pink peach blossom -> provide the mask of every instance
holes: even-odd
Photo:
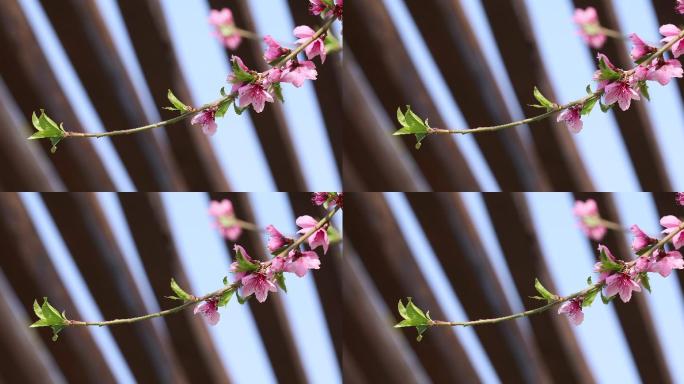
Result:
[[[215,134],[217,129],[217,125],[215,119],[216,108],[209,108],[197,114],[192,118],[191,123],[193,125],[197,125],[201,126],[202,130],[205,135],[211,136]]]
[[[216,10],[211,10],[209,19],[209,23],[215,27],[214,35],[227,47],[232,50],[236,50],[239,46],[242,40],[242,38],[237,30],[236,30],[232,12],[229,8],[224,8],[220,11]]]
[[[558,115],[557,122],[564,122],[569,130],[573,133],[578,133],[582,130],[583,124],[581,117],[581,111],[582,107],[578,105],[569,108],[565,110]]]
[[[658,273],[664,277],[668,277],[673,269],[684,269],[684,260],[681,253],[677,251],[671,251],[666,253],[662,256],[659,255],[655,257],[655,261],[650,265],[649,272],[654,272]]]
[[[271,281],[264,273],[259,272],[255,273],[251,273],[243,277],[241,280],[243,287],[243,296],[246,297],[254,293],[256,300],[262,303],[267,299],[268,292],[277,292],[277,288],[273,281]]]
[[[558,310],[558,314],[565,314],[570,321],[572,323],[576,326],[581,324],[584,318],[584,315],[582,311],[582,298],[574,298],[570,300],[563,303]]]
[[[634,281],[630,276],[624,273],[617,273],[611,275],[606,278],[606,296],[610,297],[619,294],[621,300],[626,303],[630,300],[633,292],[640,292],[641,288],[639,284]]]
[[[267,245],[270,252],[273,253],[286,246],[293,243],[293,239],[285,237],[272,225],[267,225],[266,230],[269,235],[268,245]]]
[[[583,232],[592,239],[597,241],[601,240],[607,231],[606,227],[600,224],[600,220],[601,220],[596,202],[592,199],[588,199],[586,202],[576,201],[573,210],[574,215],[580,218],[580,227]]]
[[[665,36],[661,41],[665,43],[668,43],[678,38],[678,36],[681,31],[679,28],[672,24],[667,24],[660,27],[659,32],[660,30],[661,35]],[[671,48],[671,50],[674,57],[677,58],[684,53],[684,44],[682,40],[678,40]]]
[[[657,240],[651,237],[646,234],[635,224],[630,227],[630,230],[634,237],[632,244],[632,249],[637,252],[652,244],[657,243]]]
[[[199,314],[203,316],[211,326],[215,325],[219,322],[220,318],[220,314],[218,311],[218,299],[210,299],[196,306],[194,310],[195,315]]]
[[[657,48],[649,45],[642,40],[636,33],[631,33],[629,37],[633,44],[633,48],[630,53],[633,60],[637,61],[642,58],[657,51]]]
[[[301,62],[294,60],[285,66],[281,76],[280,81],[293,84],[296,87],[301,87],[305,80],[317,80],[317,73],[315,65],[312,61],[305,61]]]
[[[323,246],[324,254],[328,252],[329,242],[327,232],[325,228],[322,228],[315,231],[308,239],[308,243],[311,249],[315,249],[319,246]],[[305,234],[312,230],[317,224],[317,221],[310,216],[306,215],[305,216],[301,216],[296,219],[296,223],[301,229],[297,233]]]
[[[247,273],[243,270],[241,270],[237,261],[233,261],[230,266],[229,271],[234,274],[235,281],[241,280]],[[234,247],[234,251],[237,256],[238,252],[242,254],[243,258],[250,263],[254,263],[254,261],[249,255],[243,247],[237,244]]]
[[[244,108],[252,105],[255,111],[260,114],[263,110],[266,102],[274,102],[274,98],[262,84],[254,83],[241,86],[238,90],[239,100],[239,107]]]
[[[682,78],[684,73],[681,62],[676,59],[664,60],[657,59],[649,70],[647,76],[648,80],[656,81],[662,85],[667,85],[672,78]]]
[[[306,274],[308,270],[313,269],[319,269],[320,265],[320,261],[318,256],[315,252],[311,251],[307,251],[301,252],[297,250],[292,250],[289,254],[289,260],[285,266],[284,270],[288,272],[295,273],[298,277],[302,277]]]
[[[573,16],[573,21],[581,27],[579,34],[590,46],[597,49],[603,46],[607,38],[605,34],[601,31],[601,27],[595,7],[589,7],[584,10],[577,8]]]
[[[678,228],[682,223],[678,218],[672,215],[661,217],[660,224],[667,229],[661,231],[667,235],[680,229]],[[677,249],[681,248],[684,244],[684,232],[680,231],[671,240],[674,247]]]
[[[675,199],[678,204],[684,206],[684,193],[682,192],[678,192],[677,194],[676,192],[676,197]]]
[[[323,38],[318,38],[310,44],[305,48],[305,52],[308,59],[310,60],[316,57],[316,56],[320,56],[322,64],[324,63],[326,58],[326,54],[327,54]],[[293,34],[298,38],[297,43],[300,44],[304,44],[314,36],[315,32],[314,30],[307,26],[302,25],[295,28]]]
[[[621,110],[626,111],[630,106],[632,100],[640,100],[640,96],[638,92],[632,88],[632,87],[627,81],[616,81],[605,86],[605,101],[608,106],[617,102]]]
[[[684,14],[684,0],[677,0],[677,4],[675,8],[676,11],[681,14]]]
[[[270,35],[266,35],[263,40],[267,45],[267,49],[264,55],[265,60],[270,63],[276,60],[289,54],[291,50],[283,47],[270,36]]]
[[[214,226],[219,229],[222,236],[234,242],[242,234],[242,228],[234,222],[235,218],[232,202],[227,199],[225,199],[220,202],[216,201],[211,201],[209,209],[209,215],[215,218]]]

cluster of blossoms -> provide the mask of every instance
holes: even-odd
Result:
[[[311,201],[314,205],[318,206],[322,206],[327,209],[329,207],[340,206],[338,207],[343,208],[344,193],[328,192],[317,192],[313,194]]]
[[[266,230],[268,237],[267,248],[273,257],[267,261],[254,260],[241,245],[234,245],[235,260],[229,268],[234,277],[233,282],[242,288],[242,298],[247,298],[253,295],[258,302],[263,302],[267,299],[269,292],[277,292],[279,287],[285,291],[285,280],[284,273],[292,273],[299,277],[304,277],[309,270],[319,269],[320,265],[319,255],[314,251],[320,247],[326,255],[330,242],[328,236],[329,223],[317,229],[318,221],[311,216],[306,215],[296,218],[296,225],[300,228],[298,233],[303,235],[315,230],[307,239],[309,250],[292,249],[285,253],[294,243],[295,239],[284,235],[272,225],[267,225]],[[241,228],[235,225],[235,219],[231,202],[227,199],[220,202],[211,201],[210,214],[216,218],[216,225],[222,236],[235,240],[239,237]],[[218,310],[221,305],[220,297],[213,297],[196,306],[194,312],[205,317],[209,324],[214,325],[218,323],[220,316]],[[342,208],[342,193],[320,193],[313,193],[312,200],[316,206],[322,196],[332,197],[328,203],[332,206],[336,205]]]
[[[608,57],[601,53],[598,54],[599,69],[594,73],[593,80],[598,83],[592,97],[590,97],[583,102],[572,105],[559,114],[557,121],[565,122],[570,132],[577,133],[582,129],[581,116],[589,113],[597,101],[602,97],[601,109],[605,112],[616,104],[624,111],[630,108],[632,100],[641,100],[641,97],[649,98],[647,81],[655,81],[662,85],[666,85],[674,78],[682,78],[684,73],[681,63],[677,58],[684,53],[684,44],[681,39],[680,35],[682,31],[672,23],[660,27],[659,31],[663,37],[662,42],[667,44],[675,41],[670,50],[673,58],[668,59],[663,55],[655,55],[659,49],[647,43],[635,33],[628,35],[633,47],[630,54],[636,65],[633,69],[627,70],[619,68],[612,64]],[[574,16],[574,21],[582,27],[580,34],[593,48],[600,48],[606,40],[606,36],[598,20],[596,11],[592,6],[584,10],[577,9]],[[684,6],[679,0],[676,10],[681,13]],[[592,94],[589,87],[588,92]]]
[[[684,260],[679,250],[684,244],[683,222],[675,216],[669,215],[661,218],[660,223],[664,228],[663,233],[671,237],[668,242],[660,245],[658,240],[648,235],[636,225],[629,227],[634,239],[631,245],[632,251],[638,256],[633,260],[628,262],[615,258],[609,249],[605,245],[599,244],[600,261],[594,265],[594,272],[599,274],[595,289],[591,290],[587,294],[575,297],[563,303],[558,310],[558,314],[565,314],[573,324],[578,325],[583,321],[584,316],[582,309],[590,305],[599,291],[605,304],[617,296],[625,303],[630,301],[633,292],[641,292],[643,287],[650,291],[650,287],[648,273],[657,273],[664,277],[669,276],[674,269],[684,269]],[[678,193],[676,200],[680,205],[684,205],[684,193]],[[598,215],[598,211],[594,209],[591,214]],[[672,246],[666,249],[666,244]]]
[[[319,35],[310,26],[302,25],[296,27],[293,32],[298,47],[305,46],[303,50],[306,60],[300,60],[296,55],[292,55],[293,49],[284,47],[268,34],[263,39],[266,47],[263,58],[272,67],[263,73],[248,68],[240,57],[234,55],[231,59],[232,74],[226,79],[231,85],[230,95],[232,100],[221,105],[214,106],[203,110],[192,119],[191,123],[200,126],[205,134],[212,135],[216,132],[216,117],[222,117],[231,102],[235,102],[236,113],[240,113],[251,106],[256,113],[261,113],[267,103],[273,103],[276,99],[283,101],[281,84],[288,83],[298,88],[303,86],[305,80],[316,80],[318,75],[313,59],[319,57],[322,65],[325,61],[327,56],[326,40],[328,36],[327,30]],[[216,29],[214,33],[228,49],[237,49],[241,41],[241,30],[235,26],[232,12],[225,7],[222,11],[212,10],[209,21]],[[312,0],[310,6],[311,14],[342,20],[343,8],[343,0]],[[223,89],[221,95],[226,96]]]

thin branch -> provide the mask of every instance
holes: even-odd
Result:
[[[69,320],[67,325],[80,326],[107,326],[133,323],[159,317],[161,317],[176,313],[195,304],[214,298],[218,297],[231,290],[235,290],[240,287],[241,283],[237,281],[218,290],[200,297],[194,297],[180,305],[166,310],[136,317],[110,320],[104,321],[87,321]],[[339,210],[339,206],[336,206],[310,230],[296,240],[286,248],[279,254],[270,260],[262,263],[262,267],[270,265],[275,257],[281,257],[285,256],[291,251],[298,248],[311,236],[326,225]]]
[[[557,305],[575,298],[586,295],[597,289],[602,289],[604,282],[600,282],[592,285],[582,290],[565,297],[558,297],[558,299],[550,302],[543,306],[533,309],[505,316],[494,318],[469,321],[447,321],[433,320],[425,325],[432,326],[471,326],[489,324],[493,324],[529,316],[541,313]],[[674,231],[670,233],[646,251],[640,257],[649,256],[657,249],[661,248],[675,236],[680,232],[684,230],[684,221]],[[635,263],[637,259],[625,263],[625,268],[629,268]]]

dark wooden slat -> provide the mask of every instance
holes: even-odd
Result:
[[[503,95],[497,86],[493,74],[486,70],[487,62],[477,44],[476,38],[463,11],[456,2],[448,0],[431,0],[418,2],[409,0],[405,2],[450,90],[469,126],[485,126],[503,124],[513,120],[507,110]],[[540,168],[535,150],[525,147],[519,133],[514,130],[506,130],[495,133],[475,135],[475,139],[500,187],[503,191],[537,191],[549,189],[547,178]]]
[[[169,281],[172,276],[183,287],[189,287],[188,280],[177,252],[160,197],[155,193],[123,193],[118,196],[135,244],[156,297],[160,299],[160,307],[168,307],[175,304],[169,300],[161,299],[169,294]],[[189,309],[179,314],[165,317],[164,320],[170,332],[172,345],[191,383],[231,383],[209,334],[205,323],[201,318],[194,315]]]
[[[520,0],[503,1],[482,3],[485,10],[502,59],[510,76],[510,80],[521,108],[525,116],[539,115],[539,110],[530,106],[533,87],[537,85],[544,95],[553,100],[557,100],[540,54],[524,1]],[[542,167],[546,172],[553,191],[592,191],[594,188],[569,132],[565,126],[556,122],[555,116],[533,124],[530,132]],[[471,51],[468,61],[476,51]],[[487,62],[483,57],[480,62]],[[458,1],[452,3],[458,5]]]
[[[118,0],[118,4],[144,75],[156,106],[162,106],[168,104],[166,97],[167,89],[172,88],[177,97],[183,100],[191,100],[189,89],[180,69],[159,0]],[[167,130],[170,146],[179,166],[179,170],[185,179],[189,190],[198,191],[226,191],[230,189],[208,139],[197,127],[193,127],[189,119]],[[173,117],[172,113],[162,111],[165,119]]]
[[[460,198],[455,193],[407,193],[406,196],[428,239],[469,319],[490,318],[506,315],[513,312],[505,296],[504,291],[491,264],[474,226]],[[550,377],[542,357],[534,344],[524,337],[518,322],[505,322],[491,327],[478,327],[474,328],[479,339],[499,377],[516,382],[550,382]]]
[[[47,353],[36,336],[30,332],[27,325],[34,321],[27,318],[12,289],[5,277],[0,270],[0,289],[3,293],[0,297],[0,313],[3,313],[3,325],[0,329],[0,349],[3,353],[3,357],[0,361],[0,377],[8,382],[33,384],[54,383],[66,383],[56,365]]]
[[[12,191],[44,191],[63,190],[64,187],[55,175],[56,173],[38,144],[27,140],[29,123],[24,120],[18,118],[18,112],[14,103],[5,87],[3,82],[0,78],[0,128],[3,138],[0,142],[0,162],[3,166],[3,170],[0,175],[1,190]]]
[[[321,257],[322,262],[319,270],[315,271],[312,275],[317,288],[317,291],[326,320],[327,327],[332,340],[338,363],[341,367],[342,353],[342,337],[343,333],[342,324],[342,307],[341,298],[342,286],[340,276],[342,269],[342,251],[339,244],[330,246],[327,254]],[[288,194],[292,206],[294,217],[305,215],[309,215],[316,218],[322,217],[325,213],[323,209],[314,207],[311,201],[311,193],[296,192]]]
[[[614,115],[617,121],[627,150],[629,154],[641,187],[645,191],[671,191],[672,189],[653,131],[646,106],[642,102],[634,102],[628,111],[615,110]],[[572,0],[576,7],[585,8],[592,5],[597,11],[602,25],[617,31],[622,34],[612,2],[608,0]],[[615,39],[608,39],[601,52],[607,55],[615,65],[625,68],[630,68],[634,65],[623,42]],[[597,51],[591,50],[594,63]]]
[[[85,193],[47,193],[41,195],[72,256],[95,300],[100,303],[99,308],[103,316],[108,319],[139,316],[148,313],[141,296],[105,217],[94,195]],[[187,382],[182,367],[170,347],[168,339],[162,336],[152,322],[146,321],[109,328],[136,380],[144,383]]]
[[[281,191],[307,191],[306,183],[290,136],[283,108],[279,103],[273,103],[266,106],[262,113],[256,113],[250,108],[249,113],[262,146],[264,154],[273,176],[276,187]],[[244,0],[209,0],[210,6],[215,9],[230,8],[233,12],[235,22],[238,27],[252,31],[256,31],[256,25],[252,17],[248,2]],[[225,51],[230,55],[234,54],[241,57],[247,66],[261,71],[269,69],[263,58],[264,49],[260,41],[244,40],[240,47],[235,52]],[[298,127],[298,129],[311,129],[308,127]]]
[[[80,319],[81,316],[56,270],[31,220],[18,195],[13,193],[1,193],[0,198],[0,247],[3,251],[0,255],[0,266],[22,305],[29,311],[34,300],[47,296],[52,304],[58,308],[65,310],[68,317]],[[49,351],[66,379],[73,383],[90,382],[115,383],[113,374],[88,329],[76,327],[68,329],[61,333],[58,342],[51,341],[51,332],[44,328],[35,331],[42,341],[42,346]]]
[[[346,191],[353,191],[357,192],[364,191],[368,191],[370,188],[365,187],[356,168],[350,161],[350,156],[346,155],[346,151],[343,157],[343,184]]]
[[[398,332],[393,330],[389,321],[392,315],[388,313],[380,313],[370,300],[371,293],[374,289],[367,274],[362,269],[361,263],[357,256],[350,249],[351,245],[345,242],[345,255],[341,271],[345,289],[342,293],[342,298],[344,306],[344,324],[346,336],[344,342],[348,349],[348,353],[354,356],[356,363],[361,375],[368,377],[371,382],[378,383],[388,382],[393,383],[416,383],[420,382],[419,376],[408,360],[412,353],[411,349],[403,349],[398,337]]]
[[[71,130],[84,131],[61,88],[18,2],[14,1],[5,1],[0,3],[0,44],[3,48],[3,53],[0,57],[0,73],[22,114],[29,121],[32,112],[40,108],[46,108],[54,119],[61,121]],[[114,190],[114,185],[90,142],[83,140],[68,140],[60,144],[59,152],[49,156],[65,185],[71,190],[83,191]],[[43,143],[44,148],[49,148],[49,143]]]
[[[314,84],[314,88],[316,92],[319,106],[325,123],[329,139],[340,175],[342,171],[342,163],[343,123],[346,116],[340,103],[340,99],[343,98],[341,72],[343,62],[341,52],[333,55],[329,56],[324,65],[319,66],[318,71],[318,77]],[[296,25],[310,25],[317,21],[316,17],[312,16],[309,12],[308,4],[298,0],[288,0],[293,18]]]
[[[672,24],[677,25],[681,25],[681,16],[674,9],[675,1],[651,0],[656,13],[659,25]],[[680,81],[676,81],[677,87],[682,101],[684,101],[684,82]]]
[[[372,79],[369,84],[379,98],[387,116],[391,121],[395,121],[397,108],[410,104],[418,114],[428,117],[432,126],[444,126],[444,121],[437,109],[402,43],[398,33],[381,1],[354,1],[346,4],[345,15],[346,22],[354,27],[345,29],[345,49],[350,49],[368,79]],[[480,188],[466,161],[453,140],[442,138],[428,138],[420,151],[415,150],[413,138],[400,139],[389,136],[387,140],[402,140],[422,171],[433,190],[444,191],[476,191]],[[388,136],[391,132],[383,132]],[[351,140],[348,136],[344,140]]]
[[[358,254],[388,308],[394,308],[399,299],[411,296],[420,307],[429,309],[433,318],[437,319],[444,318],[443,312],[418,266],[384,197],[378,193],[346,193],[345,198],[345,213],[344,232]],[[415,339],[415,331],[406,329],[401,333],[409,342],[432,381],[440,383],[455,382],[462,383],[479,381],[478,376],[463,348],[452,330],[435,328],[428,333],[419,344]]]
[[[550,291],[556,291],[536,236],[524,195],[504,193],[484,193],[483,197],[497,237],[515,284],[525,308],[534,308],[539,306],[539,302],[530,298],[534,294],[533,281],[537,276]],[[567,320],[553,311],[547,311],[537,316],[528,317],[534,333],[535,343],[544,358],[553,382],[595,383],[595,381],[580,349]]]
[[[345,358],[343,360],[343,382],[350,384],[365,384],[370,382],[363,374],[358,364],[358,359],[356,359],[350,351],[350,349],[345,343],[343,350]]]
[[[260,303],[255,300],[249,300],[249,306],[256,319],[256,324],[268,355],[278,382],[291,383],[304,383],[308,382],[299,354],[296,347],[284,306],[279,294],[269,295],[267,302]],[[255,218],[247,194],[242,193],[211,193],[210,197],[214,200],[228,199],[232,201],[236,216],[243,220],[255,223]],[[241,236],[238,243],[244,246],[252,258],[263,260],[268,259],[263,242],[259,233],[251,231],[245,231]],[[226,240],[226,245],[233,258],[233,245]]]
[[[40,0],[75,70],[103,123],[105,129],[110,131],[131,128],[149,123],[146,117],[140,100],[99,11],[95,1],[71,0],[60,1]],[[167,149],[157,139],[154,132],[147,132],[127,136],[112,138],[112,142],[137,189],[144,191],[170,191],[184,188],[184,183],[176,171],[177,167],[172,160]]]
[[[659,383],[669,383],[673,382],[664,357],[664,353],[658,341],[658,337],[649,311],[646,299],[643,294],[635,294],[629,303],[623,303],[619,300],[614,300],[613,304],[621,324],[623,332],[642,380],[646,382]],[[597,203],[602,217],[613,222],[621,223],[618,213],[611,195],[607,193],[576,193],[575,198],[582,200],[593,198]],[[612,252],[615,257],[623,259],[630,259],[631,251],[623,234],[615,231],[609,231],[602,241]],[[598,244],[592,241],[592,249],[596,250]],[[594,252],[598,260],[598,253]]]
[[[406,163],[414,161],[406,155],[406,151],[402,146],[403,158],[399,157],[398,151],[393,142],[387,139],[387,133],[390,129],[379,129],[375,128],[383,125],[372,112],[368,98],[372,97],[368,86],[364,84],[360,70],[352,57],[351,52],[346,52],[342,72],[345,79],[345,95],[342,99],[345,111],[349,111],[344,115],[346,139],[343,144],[347,156],[346,160],[354,163],[356,167],[365,170],[359,175],[367,186],[365,191],[381,191],[385,190],[400,191],[419,191],[417,176],[410,173]],[[354,191],[345,183],[345,190]]]

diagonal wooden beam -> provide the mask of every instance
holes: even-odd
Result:
[[[132,43],[155,104],[160,107],[168,104],[166,97],[167,89],[171,88],[180,100],[191,100],[190,92],[179,65],[159,0],[117,0],[121,12]],[[226,191],[230,188],[208,139],[197,127],[193,127],[188,119],[166,130],[171,150],[177,160],[180,172],[186,180],[188,189],[194,191]],[[164,119],[173,117],[171,112],[162,112]]]
[[[444,318],[444,314],[429,286],[407,244],[388,204],[381,193],[346,193],[345,198],[345,215],[344,232],[360,258],[388,308],[394,308],[399,299],[411,296],[420,307],[429,308],[433,318]],[[409,342],[432,382],[479,382],[478,376],[471,363],[469,358],[452,329],[432,329],[419,344],[415,338],[415,330],[406,330],[401,333]]]
[[[59,2],[47,0],[40,0],[77,74],[102,121],[105,129],[109,131],[131,128],[149,123],[132,81],[126,70],[95,1],[91,0],[67,0]],[[177,168],[166,147],[162,145],[155,135],[162,135],[164,132],[145,132],[137,134],[112,138],[112,142],[137,189],[144,191],[170,191],[184,188],[184,180],[175,172]]]
[[[0,198],[0,249],[4,250],[0,258],[0,267],[23,307],[29,311],[34,300],[49,296],[50,302],[57,307],[65,310],[69,318],[81,318],[79,311],[72,300],[49,255],[19,196],[13,193],[1,193]],[[36,330],[35,334],[40,337],[42,347],[49,351],[66,380],[70,382],[90,382],[115,383],[116,379],[89,331],[84,328],[67,329],[60,335],[58,342],[52,342],[49,330],[44,329]]]
[[[446,275],[469,319],[489,318],[502,316],[513,312],[477,232],[460,198],[455,193],[405,193],[407,199]],[[491,327],[476,327],[475,332],[499,377],[516,382],[548,382],[550,379],[548,370],[535,344],[525,338],[518,322],[505,322]]]
[[[19,118],[19,113],[4,83],[0,77],[0,130],[4,139],[0,141],[0,162],[4,165],[3,170],[0,174],[0,182],[2,190],[13,191],[46,191],[63,190],[64,188],[45,154],[41,150],[39,144],[27,141],[28,129],[28,123],[23,119]]]
[[[642,380],[660,383],[669,383],[673,382],[664,357],[664,353],[658,339],[646,299],[643,295],[634,295],[628,304],[617,300],[613,301],[615,309],[634,360]],[[582,200],[593,198],[597,203],[602,217],[613,222],[622,223],[611,195],[607,193],[575,193],[575,198]],[[601,242],[606,245],[616,257],[623,259],[629,259],[632,253],[623,234],[616,231],[609,231]],[[592,249],[597,250],[598,243],[592,241]],[[599,254],[595,250],[596,259]]]
[[[283,108],[279,103],[272,103],[267,106],[262,113],[256,113],[250,109],[249,114],[253,123],[278,190],[285,191],[308,191],[290,134]],[[248,2],[244,0],[209,0],[210,6],[215,9],[221,9],[225,7],[232,9],[235,22],[238,27],[252,31],[256,31],[256,25],[252,17]],[[240,47],[234,52],[226,51],[227,55],[234,54],[241,57],[250,68],[255,68],[261,71],[269,69],[263,57],[264,49],[260,41],[244,40]],[[308,127],[297,127],[297,129],[311,129]]]
[[[94,194],[84,193],[45,193],[41,195],[58,229],[89,289],[96,301],[103,316],[108,319],[139,316],[149,312],[145,307],[144,303],[112,232]],[[110,330],[134,376],[138,382],[187,382],[185,374],[167,339],[152,322],[139,322],[133,324],[111,327]]]
[[[8,382],[33,384],[50,383],[62,383],[66,382],[59,369],[39,340],[26,326],[32,322],[25,315],[22,307],[8,282],[0,269],[0,289],[3,293],[0,297],[0,313],[3,313],[3,325],[0,329],[0,351],[3,351],[3,357],[0,361],[0,379]]]
[[[345,48],[351,51],[365,75],[378,98],[388,119],[395,121],[397,108],[410,104],[418,114],[428,117],[432,126],[444,126],[444,120],[439,113],[409,56],[391,19],[382,1],[353,1],[346,4],[346,21],[355,27],[345,29]],[[452,139],[429,138],[418,152],[414,147],[413,138],[402,140],[418,165],[433,190],[444,191],[476,191],[480,188],[469,167],[467,162]],[[383,132],[387,140],[401,140],[390,136],[391,132]]]
[[[528,297],[534,293],[533,288],[534,279],[538,277],[549,290],[556,292],[554,284],[536,236],[524,195],[516,193],[486,193],[482,195],[501,249],[502,249],[514,282],[525,308],[533,308],[539,306],[539,302]],[[576,339],[566,319],[552,311],[547,311],[537,316],[528,317],[534,333],[534,341],[543,357],[553,382],[595,383],[594,379]]]
[[[507,109],[503,96],[491,72],[487,71],[487,62],[480,50],[475,36],[463,11],[454,0],[431,0],[419,2],[409,0],[405,2],[451,93],[458,104],[469,126],[486,126],[506,123],[513,120]],[[547,177],[540,167],[535,150],[526,148],[519,133],[513,129],[490,134],[475,135],[475,139],[501,189],[507,191],[549,190]]]
[[[0,57],[0,74],[23,116],[28,122],[32,112],[42,108],[49,110],[52,117],[75,131],[84,131],[76,115],[61,87],[29,24],[26,16],[17,1],[5,1],[0,3],[0,44],[3,48],[3,53]],[[83,140],[69,140],[60,144],[59,152],[49,156],[67,189],[81,191],[114,190],[114,185],[90,142]],[[22,130],[20,134],[28,136],[31,130]],[[43,143],[44,148],[49,149],[49,143]]]
[[[415,358],[412,351],[404,346],[399,333],[391,328],[392,324],[388,321],[393,315],[381,312],[370,298],[377,295],[368,275],[363,269],[361,262],[356,254],[350,249],[351,245],[345,240],[345,253],[341,274],[345,289],[342,293],[342,299],[344,307],[344,324],[346,336],[344,342],[348,349],[345,359],[351,355],[362,376],[368,377],[371,382],[412,383],[421,382],[423,373],[415,365]]]
[[[672,188],[661,156],[661,152],[657,145],[649,117],[648,111],[643,101],[633,103],[630,109],[626,111],[616,110],[614,114],[619,126],[622,136],[642,189],[646,191],[670,191]],[[612,2],[608,0],[593,1],[587,0],[572,0],[575,6],[581,8],[592,6],[597,10],[601,24],[606,27],[617,31],[622,34]],[[624,68],[630,68],[634,65],[623,42],[616,39],[608,39],[601,52],[607,55],[615,65]],[[595,61],[597,51],[591,50],[593,60]]]
[[[183,287],[189,286],[188,280],[173,241],[173,235],[170,230],[162,202],[159,195],[155,193],[119,193],[118,197],[140,257],[156,297],[161,298],[169,294],[169,282],[172,277]],[[165,317],[164,321],[169,329],[172,345],[185,371],[190,382],[215,383],[231,383],[207,329],[205,322],[190,311],[184,311],[177,315]],[[160,301],[160,308],[174,304],[168,300]]]
[[[526,117],[539,114],[539,110],[530,106],[533,88],[537,85],[544,95],[553,100],[557,100],[543,61],[531,26],[524,0],[506,0],[497,2],[482,2],[484,8],[502,59],[510,76],[510,80],[521,109]],[[548,176],[552,189],[558,191],[591,191],[595,189],[568,130],[564,125],[556,122],[555,118],[549,118],[535,123],[530,132],[536,150],[539,156],[541,166]],[[481,56],[480,60],[483,64],[486,60],[479,49],[472,49],[466,60],[470,60],[473,55]],[[456,91],[465,92],[460,86]],[[451,2],[457,6],[459,2]]]
[[[266,302],[260,303],[255,300],[249,300],[249,306],[256,319],[256,324],[268,355],[278,382],[295,383],[304,383],[308,382],[294,339],[285,310],[283,303],[278,294],[269,296]],[[255,222],[255,217],[252,211],[248,196],[244,193],[211,193],[210,197],[214,200],[228,199],[232,201],[237,218],[251,222]],[[264,244],[259,233],[252,231],[245,231],[241,236],[238,243],[244,246],[252,258],[263,260],[267,260],[268,256],[265,251]],[[232,258],[233,256],[233,244],[226,240],[226,245]]]

